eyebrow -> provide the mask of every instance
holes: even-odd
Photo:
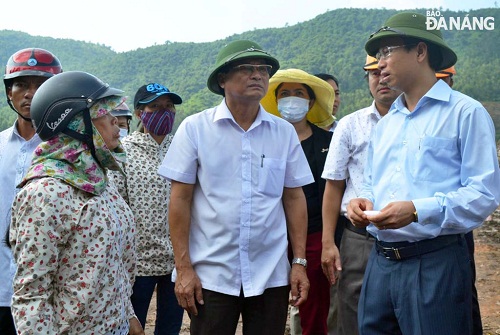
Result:
[[[279,93],[286,92],[307,92],[307,89],[303,87],[299,88],[289,89],[284,88],[286,89],[280,88],[280,89]]]

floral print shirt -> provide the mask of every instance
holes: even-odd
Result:
[[[18,268],[14,280],[14,295],[12,303],[12,311],[16,324],[18,334],[76,334],[80,335],[101,334],[128,334],[128,321],[135,315],[130,300],[135,271],[134,226],[133,214],[114,187],[108,185],[100,195],[91,194],[52,177],[34,178],[28,182],[18,194],[13,204],[10,242]]]
[[[156,173],[171,143],[172,135],[167,135],[160,145],[149,135],[137,131],[124,138],[122,143],[126,153],[126,162],[123,168],[125,175],[111,170],[108,177],[114,182],[123,198],[127,201],[134,214],[137,228],[136,242],[137,252],[137,276],[158,276],[170,274],[174,268],[173,248],[169,237],[168,214],[168,207],[170,195],[170,182]]]

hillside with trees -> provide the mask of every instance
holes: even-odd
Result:
[[[305,22],[280,28],[257,29],[208,43],[174,43],[167,41],[163,44],[121,53],[114,52],[109,46],[73,40],[34,36],[10,30],[0,30],[0,62],[4,67],[9,56],[19,49],[29,47],[40,47],[51,51],[59,57],[65,71],[78,70],[92,73],[115,87],[123,89],[131,101],[136,90],[140,85],[150,82],[160,82],[183,97],[184,102],[178,109],[176,124],[188,115],[198,112],[219,102],[220,97],[210,92],[206,86],[207,77],[213,67],[218,50],[228,42],[237,39],[250,39],[256,41],[280,60],[281,68],[299,68],[311,73],[325,72],[335,74],[339,79],[342,99],[339,117],[371,104],[371,99],[364,77],[363,66],[365,59],[364,45],[369,35],[380,27],[386,19],[399,11],[384,9],[351,9],[331,10]],[[500,27],[492,30],[446,30],[443,34],[448,44],[458,54],[457,71],[454,88],[482,102],[489,107],[496,124],[498,135],[500,124],[500,90],[497,81],[500,77]],[[441,15],[445,17],[494,17],[496,22],[500,22],[500,8],[488,8],[466,12],[441,10]],[[6,104],[4,86],[0,86],[0,130],[11,126],[16,114]],[[426,9],[416,9],[416,11],[426,15]]]

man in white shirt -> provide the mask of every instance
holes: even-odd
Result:
[[[12,203],[17,192],[16,187],[21,180],[31,164],[32,153],[41,141],[31,123],[30,112],[31,100],[38,87],[46,80],[56,74],[62,72],[61,64],[57,58],[49,51],[37,48],[29,48],[17,51],[8,60],[3,78],[8,104],[18,115],[14,125],[0,133],[0,183],[1,187],[0,192],[0,235],[3,242],[9,230]],[[10,308],[13,293],[12,288],[12,282],[16,269],[10,248],[4,243],[0,243],[0,334],[5,335],[16,334]]]
[[[269,79],[279,68],[279,62],[256,43],[246,40],[237,40],[223,47],[218,54],[215,68],[206,83],[211,91],[224,97],[220,105],[188,117],[180,124],[158,173],[172,181],[169,215],[170,232],[174,250],[176,268],[173,275],[178,303],[191,314],[191,334],[234,334],[241,313],[246,332],[253,334],[284,334],[290,290],[293,305],[299,306],[307,299],[309,284],[306,273],[305,251],[307,230],[306,200],[301,187],[314,181],[293,125],[266,112],[260,104],[268,89]],[[288,234],[294,258],[291,267],[287,256]]]
[[[354,227],[347,218],[347,205],[350,199],[357,197],[362,186],[364,169],[371,132],[378,122],[388,111],[392,103],[401,92],[389,89],[386,85],[379,83],[380,72],[377,67],[378,61],[373,57],[367,56],[364,68],[370,92],[374,100],[371,106],[359,110],[343,117],[334,133],[322,176],[327,180],[323,202],[323,239],[322,264],[324,272],[333,285],[338,278],[337,298],[338,320],[336,334],[357,334],[357,306],[365,269],[374,240],[364,229]],[[344,229],[340,246],[335,246],[334,232],[340,224]]]
[[[333,132],[338,124],[338,121],[336,120],[336,115],[339,111],[341,99],[340,96],[340,87],[338,79],[334,75],[325,73],[319,73],[314,75],[319,78],[324,80],[331,85],[335,93],[335,97],[332,111],[332,115],[335,119],[334,119],[333,123],[322,128],[328,131]]]

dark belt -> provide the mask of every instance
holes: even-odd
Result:
[[[425,254],[441,249],[463,238],[463,234],[455,234],[453,235],[443,235],[435,238],[413,242],[385,242],[377,240],[375,244],[376,250],[388,259],[393,260],[401,260]]]
[[[373,237],[366,229],[366,227],[360,228],[353,225],[350,220],[348,220],[345,216],[341,215],[339,218],[339,224],[344,224],[345,228],[351,231],[360,235],[362,235],[368,238]]]

